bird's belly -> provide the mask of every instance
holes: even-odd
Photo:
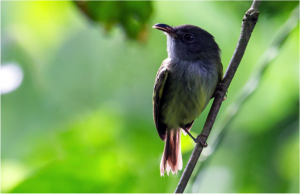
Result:
[[[164,123],[170,128],[174,129],[175,128],[180,128],[180,126],[190,123],[197,118],[204,109],[212,95],[210,91],[206,90],[208,89],[201,84],[201,79],[188,80],[181,80],[185,78],[183,78],[176,80],[173,79],[172,87],[167,91],[166,96],[164,101],[164,105],[162,108],[162,114],[164,119]]]

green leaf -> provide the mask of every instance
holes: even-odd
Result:
[[[149,1],[74,1],[78,8],[89,18],[95,22],[102,24],[107,31],[111,30],[113,26],[120,25],[129,39],[133,39],[143,41],[145,41],[146,37],[146,24],[150,17],[152,13],[152,3]]]

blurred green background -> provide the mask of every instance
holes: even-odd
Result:
[[[165,35],[161,32],[151,28],[154,23],[165,23],[171,25],[194,24],[213,34],[222,51],[222,61],[225,72],[239,38],[242,17],[251,4],[251,1],[177,2],[95,2],[90,5],[56,1],[1,1],[1,63],[2,69],[13,66],[23,73],[17,74],[22,81],[18,89],[1,93],[1,192],[89,193],[112,192],[174,192],[182,172],[175,175],[160,177],[159,166],[164,144],[159,138],[152,119],[152,94],[155,75],[161,63],[167,56]],[[221,144],[200,172],[199,176],[188,184],[187,192],[260,192],[299,192],[299,24],[285,40],[277,55],[266,70],[257,90],[243,105],[237,115],[231,122]],[[298,2],[262,2],[260,9],[261,13],[240,66],[230,86],[227,100],[223,103],[216,122],[225,114],[226,107],[233,103],[235,95],[247,81],[258,59],[269,47],[277,31],[288,19],[293,9],[298,6]],[[183,165],[185,167],[195,145],[188,136],[182,137]],[[195,122],[192,131],[196,134],[200,133],[212,102]]]

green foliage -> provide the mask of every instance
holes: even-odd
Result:
[[[82,11],[91,19],[96,22],[103,24],[104,28],[108,31],[115,25],[120,24],[124,30],[128,38],[133,39],[146,40],[146,25],[151,15],[153,10],[151,1],[74,1],[78,8]]]

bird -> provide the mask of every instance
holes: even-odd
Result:
[[[189,132],[195,119],[198,118],[209,102],[215,95],[217,87],[222,80],[223,74],[223,68],[220,55],[221,50],[210,33],[199,27],[192,25],[183,25],[172,27],[166,24],[157,23],[152,27],[159,30],[167,35],[167,49],[168,57],[162,63],[157,73],[154,86],[153,97],[153,112],[154,122],[160,139],[165,142],[164,150],[160,165],[160,175],[163,176],[166,170],[168,176],[171,170],[173,174],[182,169],[182,159],[180,143],[181,129],[184,134],[188,134],[196,143],[199,142],[205,147],[208,145],[202,139],[200,134],[196,139]]]

